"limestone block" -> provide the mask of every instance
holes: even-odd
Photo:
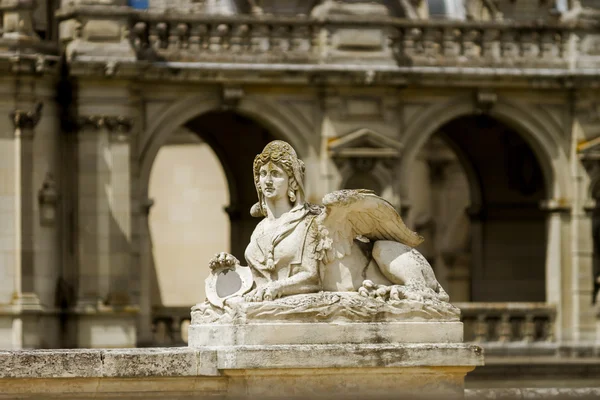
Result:
[[[225,324],[189,325],[188,342],[190,347],[217,346],[254,345],[290,345],[362,343],[460,343],[463,339],[463,327],[461,322],[397,322],[375,323],[285,323]]]
[[[186,348],[172,349],[162,349],[146,349],[137,351],[133,349],[117,350],[105,353],[103,367],[103,376],[110,377],[166,377],[175,375],[182,376],[193,376],[197,375],[198,365],[197,355]]]
[[[374,345],[283,346],[241,346],[226,348],[210,348],[94,350],[79,350],[0,352],[0,384],[3,388],[3,394],[54,395],[76,394],[79,399],[95,398],[108,394],[128,397],[132,395],[167,398],[204,398],[207,394],[224,395],[230,398],[289,398],[293,396],[339,398],[371,398],[393,394],[395,398],[403,395],[436,396],[442,398],[462,398],[464,375],[482,362],[481,350],[476,346],[458,344],[402,345]]]

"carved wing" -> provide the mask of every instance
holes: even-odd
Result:
[[[319,215],[318,220],[322,228],[321,237],[321,243],[318,250],[324,253],[321,257],[328,263],[336,258],[341,258],[350,253],[355,238],[362,236],[372,241],[381,240],[387,240],[399,242],[412,247],[419,245],[424,240],[421,236],[407,228],[400,216],[391,204],[369,190],[341,190],[326,195],[323,200],[325,211]]]

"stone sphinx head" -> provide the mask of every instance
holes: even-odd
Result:
[[[277,140],[269,143],[260,154],[255,157],[253,168],[254,181],[258,196],[258,203],[253,206],[251,210],[251,216],[260,217],[266,216],[265,194],[260,184],[261,172],[261,168],[271,163],[283,170],[287,174],[288,180],[288,196],[292,204],[303,204],[305,200],[305,196],[303,183],[305,172],[305,164],[298,158],[294,149],[287,143],[283,141]]]

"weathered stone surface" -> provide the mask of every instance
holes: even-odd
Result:
[[[18,351],[0,352],[0,378],[76,378],[97,377],[102,375],[103,367],[102,358],[104,353],[99,350],[37,350],[35,351]]]
[[[194,376],[198,374],[198,360],[195,353],[186,348],[162,349],[158,348],[156,349],[136,349],[116,350],[103,352],[102,372],[102,376],[107,377],[157,377],[180,376]]]
[[[194,324],[189,327],[188,342],[190,347],[215,346],[253,345],[336,344],[381,344],[404,343],[461,343],[463,338],[463,328],[461,322],[446,322],[431,321],[427,322],[397,322],[375,323],[311,323],[307,322],[293,323],[256,323],[224,324]]]
[[[204,398],[208,395],[218,395],[230,398],[248,398],[331,397],[345,398],[352,396],[375,398],[391,394],[457,397],[462,397],[464,375],[482,362],[481,349],[477,346],[458,344],[356,345],[247,346],[159,349],[40,351],[17,351],[0,353],[0,398],[129,398],[136,396],[171,398]]]
[[[205,302],[197,305],[192,309],[192,324],[223,323],[238,323],[249,322],[258,323],[289,322],[294,323],[301,322],[382,322],[405,321],[459,321],[460,310],[449,303],[435,300],[420,301],[410,300],[396,300],[382,301],[378,299],[363,296],[354,292],[322,292],[320,293],[290,296],[272,301],[252,302],[230,302],[222,309]]]

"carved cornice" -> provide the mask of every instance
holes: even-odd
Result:
[[[15,128],[15,132],[18,132],[21,136],[25,133],[30,133],[31,137],[33,134],[33,130],[39,122],[41,118],[43,106],[43,103],[38,103],[34,110],[29,110],[29,111],[18,109],[13,110],[10,114],[10,118]]]
[[[91,115],[89,116],[83,116],[79,117],[78,122],[79,129],[82,131],[105,129],[112,133],[118,133],[125,134],[130,133],[133,126],[133,119],[129,117],[121,116]]]

